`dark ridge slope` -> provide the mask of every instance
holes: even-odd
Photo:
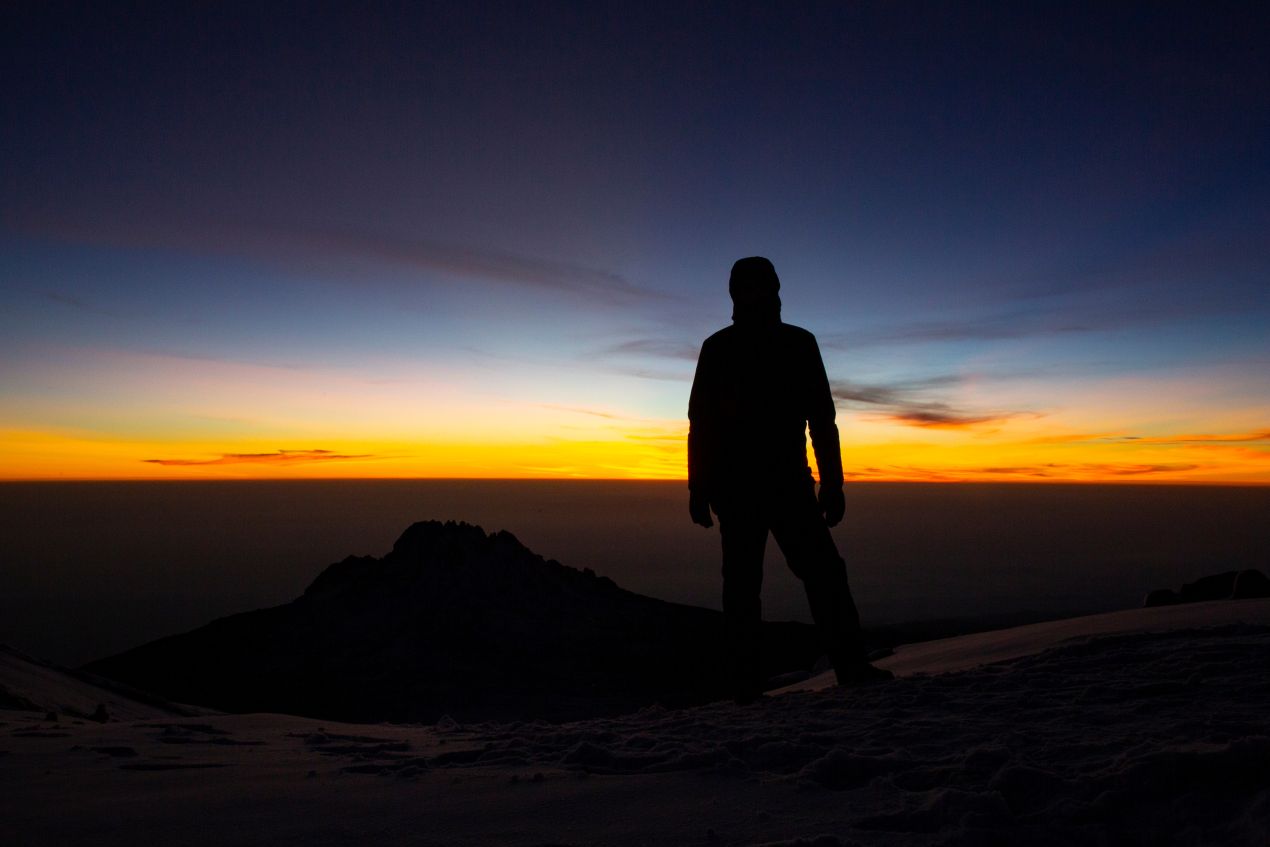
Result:
[[[709,701],[722,696],[720,612],[665,602],[623,590],[610,580],[533,554],[508,532],[486,533],[475,525],[429,521],[411,525],[384,558],[350,557],[325,569],[299,598],[285,605],[229,616],[187,633],[164,638],[85,666],[88,670],[175,700],[231,711],[271,711],[354,721],[433,721],[444,713],[463,720],[506,718],[570,719],[622,712],[656,702],[669,706]],[[771,674],[808,668],[818,656],[813,633],[806,624],[766,624],[766,668]]]

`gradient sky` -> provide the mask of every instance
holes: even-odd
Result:
[[[852,479],[1148,480],[1270,483],[1270,16],[1266,4],[1073,3],[592,3],[5,4],[2,26],[4,81],[0,150],[0,479],[376,476],[684,477],[687,393],[700,340],[729,321],[726,273],[738,256],[768,255],[781,275],[785,319],[816,332],[839,400],[845,469]]]

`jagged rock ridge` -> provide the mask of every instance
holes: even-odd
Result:
[[[1179,592],[1168,588],[1156,589],[1147,594],[1143,606],[1148,607],[1185,603],[1232,599],[1249,599],[1270,597],[1270,580],[1260,570],[1254,569],[1228,571],[1203,577],[1193,582],[1183,584]]]
[[[671,706],[705,701],[721,696],[721,613],[657,600],[621,589],[609,579],[534,555],[509,532],[486,533],[478,526],[430,521],[411,525],[384,558],[350,557],[325,569],[298,599],[281,606],[230,616],[185,634],[168,637],[86,666],[91,671],[181,701],[232,711],[272,711],[348,720],[431,721],[446,713],[461,719],[523,718],[568,719],[620,712],[656,702]],[[813,632],[806,624],[766,624],[766,666],[771,673],[809,668],[817,654]]]

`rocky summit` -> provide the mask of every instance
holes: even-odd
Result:
[[[179,702],[238,712],[278,712],[351,721],[433,721],[446,714],[460,720],[510,719],[567,720],[629,711],[654,703],[675,707],[722,697],[722,621],[720,612],[661,601],[624,590],[608,579],[537,556],[508,532],[490,533],[466,523],[428,521],[412,524],[383,558],[350,557],[325,569],[298,599],[283,605],[222,618],[190,632],[171,636],[87,665],[85,669]],[[765,666],[770,675],[810,668],[818,653],[812,628],[801,623],[765,623]]]

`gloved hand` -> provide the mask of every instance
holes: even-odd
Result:
[[[822,485],[819,490],[818,500],[820,509],[823,513],[828,527],[834,527],[840,523],[845,513],[845,498],[842,486]]]
[[[692,520],[695,524],[708,528],[712,527],[713,525],[709,500],[703,493],[697,492],[690,492],[690,498],[689,509]]]

